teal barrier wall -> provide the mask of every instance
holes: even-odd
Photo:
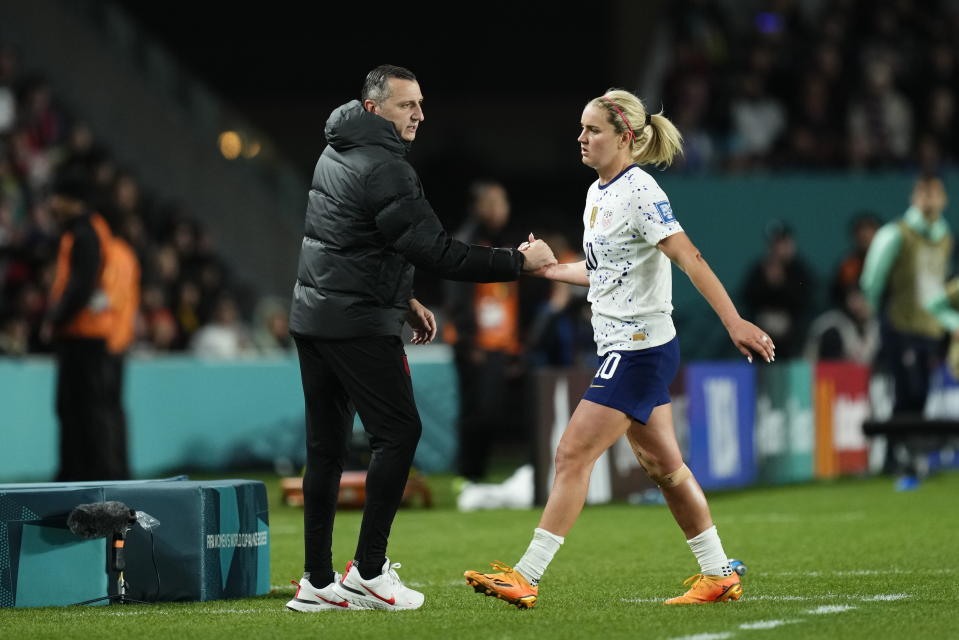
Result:
[[[750,267],[765,252],[764,227],[773,218],[783,219],[794,229],[799,251],[819,278],[814,297],[820,310],[825,306],[828,284],[838,263],[850,246],[848,224],[863,209],[872,210],[885,221],[901,216],[907,207],[914,176],[900,174],[880,175],[871,174],[716,177],[686,177],[651,171],[668,195],[677,218],[730,292],[737,304],[741,303],[739,292]],[[717,318],[682,272],[674,270],[674,317],[680,332],[683,356],[688,359],[736,358],[737,354]],[[944,182],[954,204],[959,201],[959,175],[948,175]],[[953,203],[944,214],[954,228],[959,229],[959,215]]]
[[[296,460],[302,453],[304,414],[302,390],[296,357],[218,362],[182,357],[130,360],[127,372],[126,405],[128,411],[131,469],[136,477],[151,477],[179,468],[210,469],[234,468],[283,456]],[[0,360],[0,481],[12,482],[53,479],[57,466],[58,429],[54,411],[55,367],[50,359]],[[425,471],[445,470],[452,462],[456,447],[455,422],[458,399],[455,368],[445,345],[408,349],[415,393],[424,428],[415,463]]]
[[[813,452],[814,446],[814,422],[812,384],[813,374],[810,363],[802,360],[780,362],[774,366],[758,367],[756,426],[755,438],[759,469],[758,481],[769,484],[811,481],[814,476]]]

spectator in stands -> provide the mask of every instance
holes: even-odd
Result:
[[[15,50],[0,42],[0,317],[11,345],[22,345],[19,328],[25,323],[29,328],[29,352],[49,351],[50,345],[39,340],[43,316],[48,306],[46,293],[51,289],[59,235],[44,201],[53,173],[87,173],[90,177],[86,196],[88,208],[103,215],[115,236],[123,236],[134,249],[138,262],[143,264],[149,292],[160,272],[164,299],[149,307],[144,295],[138,351],[143,351],[144,341],[152,337],[152,349],[188,349],[191,336],[212,316],[215,301],[231,287],[227,270],[216,258],[209,240],[198,233],[187,215],[178,209],[153,207],[153,199],[129,170],[120,171],[108,152],[99,145],[91,127],[82,121],[70,122],[70,116],[60,109],[50,85],[41,79],[25,80],[18,77]],[[181,302],[181,290],[188,290],[177,310],[180,327],[172,320],[171,309]],[[165,225],[174,228],[168,243],[161,233]]]
[[[848,294],[850,289],[854,288],[858,289],[866,255],[876,232],[881,227],[881,221],[874,213],[867,211],[862,211],[854,218],[850,225],[850,233],[853,246],[840,263],[833,278],[831,293],[832,304],[840,308],[845,307],[848,302]]]
[[[16,53],[12,45],[0,43],[0,136],[7,134],[13,129],[17,118],[17,101],[13,84],[16,72]]]
[[[770,155],[786,127],[786,112],[781,102],[767,92],[765,79],[756,72],[742,75],[740,91],[737,98],[732,102],[730,115],[733,127],[733,138],[732,142],[733,156],[731,162],[733,168],[747,168],[764,166],[764,159]]]
[[[270,297],[262,299],[258,304],[254,314],[256,322],[253,341],[259,352],[268,355],[274,355],[283,354],[292,350],[294,345],[289,330],[289,323],[288,304],[284,301],[277,298]]]
[[[912,134],[913,130],[912,109],[908,101],[895,87],[893,68],[889,62],[880,59],[871,61],[867,66],[864,91],[854,103],[849,114],[849,143],[852,166],[857,167],[882,167],[904,163],[912,147]]]
[[[678,89],[678,95],[675,102],[677,110],[675,115],[674,122],[683,134],[684,142],[684,153],[677,165],[689,172],[696,173],[714,168],[719,151],[706,121],[709,105],[712,98],[708,81],[701,74],[695,74],[684,79]]]
[[[30,331],[27,322],[21,317],[14,315],[8,315],[0,320],[0,356],[22,356],[26,354],[29,348],[29,337]]]
[[[925,116],[919,120],[921,136],[920,144],[932,142],[944,157],[940,159],[954,165],[959,159],[959,121],[956,114],[956,97],[951,88],[946,86],[937,86],[929,94],[925,108]]]
[[[779,220],[773,220],[766,228],[767,248],[766,255],[755,264],[748,273],[743,292],[743,301],[748,311],[767,331],[777,347],[777,354],[784,359],[799,356],[803,345],[805,325],[810,311],[815,282],[811,271],[797,254],[796,246],[791,229]]]
[[[200,306],[201,300],[200,288],[191,280],[183,280],[180,284],[177,294],[173,312],[177,327],[178,340],[174,343],[178,349],[185,349],[192,341],[194,336],[202,326]]]
[[[810,360],[842,360],[855,362],[865,365],[871,365],[879,349],[879,327],[861,290],[856,285],[848,288],[842,300],[842,304],[836,308],[828,310],[813,321],[809,328],[805,351],[805,357]]]
[[[217,301],[214,312],[212,322],[198,330],[192,341],[192,352],[199,357],[217,359],[235,359],[249,354],[251,345],[249,337],[245,328],[240,321],[236,301],[228,295],[224,295]]]
[[[824,77],[817,74],[811,74],[806,78],[797,97],[796,113],[793,117],[792,129],[789,134],[787,162],[794,166],[813,169],[833,168],[841,166],[844,156],[842,119],[836,117],[837,109],[837,100],[830,93],[829,87]]]

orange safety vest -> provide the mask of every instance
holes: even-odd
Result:
[[[100,243],[100,264],[97,277],[97,284],[90,302],[61,329],[60,334],[74,337],[107,339],[113,327],[114,314],[103,283],[107,252],[112,240],[112,235],[107,224],[99,214],[91,214],[90,221]],[[75,240],[72,233],[68,232],[61,237],[57,259],[56,272],[50,295],[52,305],[56,304],[63,295],[70,277],[70,256]]]
[[[489,351],[499,351],[511,354],[518,354],[521,350],[518,334],[519,299],[518,282],[477,283],[474,287],[474,300],[476,331],[475,343],[477,347]]]
[[[125,352],[134,339],[136,318],[140,302],[140,265],[135,253],[128,243],[121,238],[113,237],[108,251],[104,274],[104,286],[115,312],[114,326],[107,341],[108,350],[112,353],[117,354]]]
[[[136,314],[139,306],[140,265],[130,245],[121,239],[113,236],[105,220],[97,213],[90,216],[90,221],[99,241],[101,253],[96,288],[89,304],[72,318],[61,331],[62,335],[87,338],[98,338],[106,340],[109,351],[113,353],[123,353],[133,340]],[[51,292],[51,303],[55,304],[62,296],[70,277],[70,257],[74,242],[73,233],[65,233],[60,242],[55,277]]]

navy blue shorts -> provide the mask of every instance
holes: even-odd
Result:
[[[670,402],[669,387],[676,375],[679,364],[679,342],[677,336],[670,341],[657,347],[640,350],[611,351],[606,354],[583,399],[621,411],[644,424],[655,407]]]

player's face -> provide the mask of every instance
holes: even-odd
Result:
[[[371,100],[366,101],[368,110],[392,122],[401,138],[411,143],[415,138],[418,127],[425,118],[422,107],[423,97],[417,82],[398,78],[388,78],[390,90],[390,97],[378,103]]]
[[[584,110],[581,119],[581,133],[577,140],[580,144],[582,162],[588,166],[597,169],[608,166],[619,160],[624,148],[623,135],[616,133],[613,127],[608,121],[608,112],[589,104]]]

